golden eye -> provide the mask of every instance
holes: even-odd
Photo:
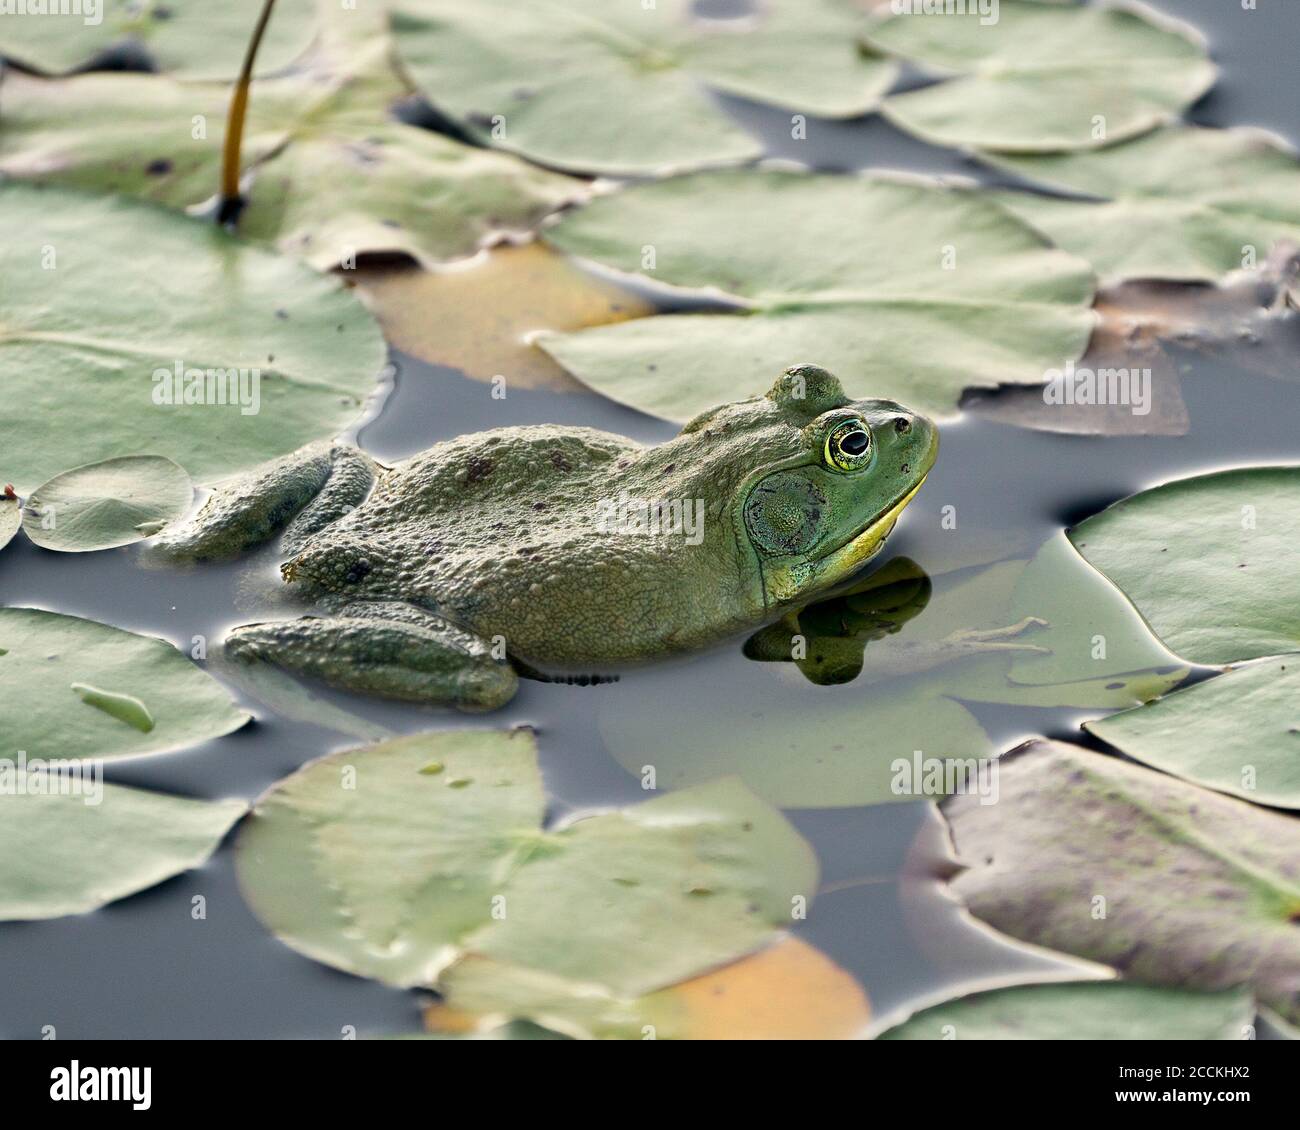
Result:
[[[828,465],[837,470],[845,472],[855,471],[867,465],[871,457],[871,435],[868,425],[860,419],[849,419],[838,424],[828,433],[825,446],[825,460]]]

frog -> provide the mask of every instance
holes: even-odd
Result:
[[[280,536],[281,579],[320,612],[236,627],[223,640],[226,654],[242,661],[262,661],[347,691],[474,712],[499,709],[516,694],[520,677],[569,682],[599,681],[611,670],[713,646],[779,617],[858,573],[876,556],[936,462],[939,430],[931,419],[889,399],[850,399],[836,375],[815,364],[786,368],[766,393],[710,408],[658,445],[586,427],[553,425],[510,426],[454,437],[388,466],[348,443],[321,440],[216,487],[195,516],[155,538],[152,552],[173,563],[234,558]]]

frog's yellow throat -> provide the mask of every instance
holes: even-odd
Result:
[[[783,603],[806,598],[812,591],[832,585],[848,576],[877,552],[893,529],[900,515],[924,483],[926,476],[922,476],[913,488],[869,526],[844,545],[814,561],[802,561],[795,565],[773,562],[764,564],[764,598],[767,603]]]

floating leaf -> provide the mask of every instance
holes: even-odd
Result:
[[[746,160],[761,155],[762,145],[734,123],[709,95],[711,89],[825,117],[853,117],[872,109],[897,74],[895,65],[861,48],[856,40],[861,18],[842,0],[770,0],[745,20],[711,20],[694,17],[691,0],[662,0],[652,5],[591,0],[553,0],[523,6],[510,0],[400,0],[394,6],[393,27],[404,62],[434,103],[451,113],[485,140],[555,167],[610,174],[645,174]]]
[[[744,307],[736,312],[663,315],[570,334],[540,336],[540,345],[587,384],[623,403],[675,421],[763,389],[774,368],[812,360],[838,373],[849,396],[894,398],[927,413],[952,416],[963,388],[1042,382],[1046,370],[1081,355],[1093,328],[1091,275],[1080,261],[1045,246],[1041,238],[976,192],[910,179],[816,175],[770,170],[704,173],[642,185],[597,199],[547,231],[547,238],[565,251],[678,287],[726,292]]]
[[[458,369],[473,379],[487,381],[503,375],[511,387],[580,391],[583,387],[530,341],[533,334],[542,329],[568,331],[654,314],[656,307],[626,287],[583,270],[541,242],[495,248],[478,262],[455,271],[431,272],[408,266],[362,268],[357,274],[359,285],[392,346],[425,361]]]
[[[1250,993],[1235,990],[1207,993],[1147,986],[1114,981],[1023,985],[977,993],[923,1009],[877,1038],[886,1040],[1239,1040],[1254,1026],[1255,1006]]]
[[[97,5],[86,0],[85,14],[12,16],[0,23],[0,55],[34,70],[61,73],[97,63],[105,53],[122,48],[144,49],[158,69],[193,78],[233,78],[239,71],[247,45],[265,0],[224,0],[216,5],[207,0],[103,0]],[[317,30],[317,13],[329,0],[280,0],[268,25],[257,58],[259,74],[284,68],[308,48]]]
[[[1288,808],[1300,808],[1300,676],[1299,657],[1275,659],[1234,670],[1144,706],[1085,724],[1089,730],[1130,757],[1201,785],[1260,803]]]
[[[634,1039],[848,1039],[860,1033],[868,1023],[871,1009],[857,981],[818,950],[795,937],[785,937],[755,954],[669,988],[635,999],[620,999],[588,985],[578,986],[479,958],[468,958],[449,971],[445,987],[455,1001],[493,1010],[506,997],[514,1008],[574,1035]],[[434,1030],[464,1030],[481,1023],[479,1015],[437,1003],[425,1011],[426,1024]]]
[[[18,497],[11,493],[0,494],[0,548],[7,544],[14,536],[22,524],[22,510]]]
[[[185,469],[161,456],[127,456],[82,466],[56,476],[35,490],[27,501],[24,528],[30,540],[44,548],[67,552],[86,552],[122,546],[155,535],[166,525],[184,515],[192,501],[193,489]]]
[[[1092,152],[988,159],[1042,184],[1099,198],[1093,201],[1061,199],[1021,193],[1001,193],[1002,202],[1065,249],[1087,259],[1105,277],[1212,281],[1255,263],[1245,258],[1249,248],[1261,264],[1276,243],[1300,240],[1300,161],[1272,136],[1250,129],[1220,130],[1173,126],[1120,145]]]
[[[253,84],[245,148],[251,184],[239,225],[241,235],[273,243],[324,270],[365,253],[407,254],[427,265],[473,255],[480,246],[533,228],[548,212],[586,196],[584,183],[530,166],[514,157],[465,145],[442,134],[398,121],[390,113],[391,104],[412,93],[391,70],[389,42],[383,38],[349,48],[344,62]],[[6,126],[0,138],[0,172],[31,182],[128,193],[180,208],[200,205],[217,191],[222,155],[222,132],[214,128],[196,140],[192,124],[195,114],[220,122],[231,95],[226,86],[186,83],[151,75],[91,74],[53,82],[10,73],[2,85]]]
[[[1111,965],[1131,980],[1148,984],[1214,990],[1244,985],[1293,1024],[1300,1015],[1296,986],[1300,963],[1300,936],[1295,920],[1300,908],[1300,824],[1293,818],[1202,789],[1127,762],[1063,743],[1035,741],[1000,759],[1000,802],[987,806],[974,796],[958,796],[942,802],[962,869],[950,885],[976,916],[1012,937]]]
[[[0,271],[8,282],[4,329],[0,333],[0,378],[10,405],[0,421],[0,446],[22,491],[74,465],[142,451],[172,458],[200,480],[220,478],[334,433],[359,414],[384,358],[384,344],[370,315],[339,283],[287,258],[245,246],[207,224],[140,203],[10,184],[0,187]],[[203,403],[173,403],[179,382],[182,402],[188,394]]]
[[[1068,535],[1079,552],[1126,594],[1168,648],[1191,662],[1214,665],[1300,650],[1300,573],[1294,566],[1296,529],[1300,529],[1300,467],[1259,467],[1232,470],[1178,480],[1125,499],[1079,524]]]
[[[502,970],[475,991],[495,994],[492,1009],[450,998],[461,1011],[530,1015],[515,993],[538,979],[569,994],[636,998],[763,947],[790,916],[793,896],[812,897],[817,871],[809,848],[783,819],[732,780],[541,831],[545,801],[530,732],[459,731],[416,735],[321,758],[283,781],[260,801],[237,846],[241,884],[255,912],[284,942],[322,962],[399,985],[437,985],[446,992],[447,967],[482,961]]]
[[[881,112],[902,128],[936,144],[1024,152],[1088,149],[1140,134],[1175,118],[1213,85],[1217,70],[1207,57],[1204,38],[1190,26],[1146,11],[1115,6],[1048,5],[1032,0],[1001,0],[991,21],[972,4],[967,12],[937,18],[910,14],[894,15],[868,30],[869,43],[955,78],[886,99]]]
[[[242,800],[198,801],[104,783],[96,774],[58,776],[27,761],[24,769],[0,762],[0,857],[6,861],[0,876],[0,920],[33,920],[88,912],[203,864],[248,806]]]
[[[0,677],[5,693],[0,698],[0,732],[5,736],[0,758],[22,749],[31,757],[71,759],[128,757],[180,748],[226,734],[242,726],[250,716],[236,708],[223,687],[187,660],[171,644],[94,621],[30,608],[4,608],[0,610]]]

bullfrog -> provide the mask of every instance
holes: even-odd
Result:
[[[314,444],[217,488],[193,520],[157,538],[156,549],[169,558],[194,561],[231,558],[282,532],[282,578],[327,614],[237,627],[224,641],[228,655],[272,663],[347,690],[474,711],[497,709],[515,694],[519,675],[584,682],[587,673],[701,648],[771,620],[848,577],[876,554],[935,462],[939,437],[932,421],[889,400],[849,400],[836,376],[813,364],[786,369],[766,394],[713,408],[688,422],[674,438],[655,446],[584,427],[507,427],[454,438],[388,467],[342,442]]]

